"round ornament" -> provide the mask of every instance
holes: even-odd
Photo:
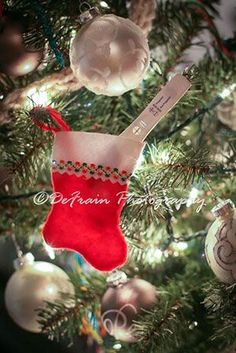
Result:
[[[65,272],[57,266],[51,263],[36,261],[34,263],[34,258],[32,254],[28,253],[20,259],[16,260],[16,272],[13,273],[7,284],[5,292],[5,302],[8,313],[15,323],[25,330],[33,332],[41,332],[40,326],[37,320],[39,318],[36,310],[45,306],[45,301],[53,302],[61,298],[61,293],[74,294],[74,288]]]
[[[206,239],[205,248],[206,257],[209,265],[215,274],[218,279],[222,282],[229,284],[236,283],[236,211],[233,204],[231,200],[227,200],[214,207],[212,211],[216,218],[216,219],[213,223],[209,229]]]
[[[43,50],[30,50],[24,46],[23,37],[24,26],[21,21],[19,16],[16,14],[10,13],[3,16],[0,20],[0,72],[12,76],[21,76],[29,73],[33,71],[38,67],[41,62],[43,58]]]
[[[135,327],[133,321],[136,320],[142,309],[150,310],[157,301],[156,288],[148,282],[144,280],[136,278],[128,280],[125,274],[121,272],[117,272],[108,278],[110,286],[105,293],[102,299],[101,310],[102,323],[106,331],[117,339],[126,342],[136,342],[135,331]]]
[[[110,96],[118,96],[128,91],[137,87],[140,82],[144,77],[149,65],[150,57],[147,40],[141,29],[130,20],[119,17],[111,14],[101,16],[96,8],[92,8],[81,15],[80,20],[83,25],[81,29],[75,37],[71,45],[70,54],[71,67],[75,75],[78,79],[86,88],[95,93]]]

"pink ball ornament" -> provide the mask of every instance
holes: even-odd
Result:
[[[134,322],[142,312],[142,309],[151,310],[158,301],[159,299],[156,292],[156,288],[148,282],[139,278],[128,279],[124,273],[120,271],[115,271],[108,279],[109,287],[103,296],[101,306],[101,317],[103,325],[106,331],[117,339],[124,342],[136,342],[135,327]]]

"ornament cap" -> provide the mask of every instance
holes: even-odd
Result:
[[[211,211],[215,217],[227,218],[228,217],[232,215],[235,207],[234,203],[229,199],[226,200],[221,202],[212,209]]]
[[[14,267],[17,271],[18,270],[26,266],[31,265],[34,263],[34,255],[33,257],[32,253],[28,253],[14,260]]]
[[[83,25],[93,19],[101,14],[98,8],[97,7],[93,7],[83,12],[79,15],[79,22],[82,26]]]
[[[107,278],[107,283],[109,287],[117,287],[118,285],[126,283],[128,281],[127,276],[124,272],[116,270],[115,269]]]

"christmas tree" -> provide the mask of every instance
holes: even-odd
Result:
[[[51,340],[72,344],[83,338],[93,353],[189,353],[234,352],[236,327],[236,223],[234,203],[236,194],[236,134],[235,97],[236,81],[235,36],[225,37],[218,28],[220,10],[226,1],[210,0],[128,0],[84,1],[0,0],[0,106],[1,164],[0,189],[2,265],[7,262],[7,244],[15,244],[15,254],[9,254],[8,258],[17,257],[14,273],[7,283],[5,293],[5,307],[15,323],[27,331],[41,333]],[[156,120],[145,134],[150,117]]]

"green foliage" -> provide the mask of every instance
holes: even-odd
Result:
[[[209,317],[215,325],[215,330],[212,339],[221,342],[221,345],[228,346],[235,342],[236,320],[236,285],[226,285],[215,280],[205,285],[205,293],[206,297],[204,303],[209,313]]]
[[[1,150],[2,152],[4,165],[6,166],[10,173],[9,177],[14,177],[17,184],[21,188],[26,185],[32,185],[36,183],[37,177],[37,173],[45,166],[49,166],[48,149],[51,145],[51,138],[50,134],[43,133],[33,122],[28,114],[23,111],[19,111],[17,116],[14,121],[7,126],[8,132],[1,146]]]
[[[166,143],[160,144],[156,147],[154,142],[149,148],[148,155],[145,161],[144,172],[146,171],[150,178],[155,174],[154,184],[158,184],[159,189],[175,187],[181,187],[185,188],[190,185],[190,186],[195,182],[199,182],[200,179],[206,175],[213,166],[210,158],[209,153],[206,149],[200,148],[196,150],[183,144],[182,145],[175,141],[167,141]]]
[[[86,276],[82,271],[79,273],[75,273],[71,274],[71,281],[75,289],[75,295],[71,296],[66,293],[62,294],[62,300],[47,304],[46,308],[37,310],[40,318],[39,321],[43,333],[47,334],[48,338],[58,340],[62,337],[67,337],[71,340],[89,323],[89,319],[92,315],[96,316],[98,313],[100,305],[100,299],[101,293],[104,289],[104,278],[95,273],[90,276]]]
[[[210,337],[213,332],[213,326],[211,320],[207,320],[207,313],[202,303],[204,296],[203,285],[207,283],[211,277],[211,274],[207,267],[204,259],[199,257],[199,243],[195,241],[190,254],[182,258],[180,257],[175,259],[171,257],[160,265],[157,289],[158,302],[150,312],[143,311],[134,323],[136,330],[137,343],[133,344],[125,344],[121,342],[122,346],[121,352],[140,353],[146,351],[153,353],[195,352],[206,351],[213,346]],[[52,338],[55,339],[68,334],[71,340],[75,333],[82,329],[83,318],[88,316],[89,312],[96,316],[100,321],[99,310],[99,306],[102,296],[106,289],[104,277],[91,272],[87,277],[80,272],[79,275],[75,275],[73,282],[76,293],[73,299],[74,306],[68,307],[63,301],[52,304],[48,304],[47,308],[40,312],[41,319],[40,321],[44,332]],[[139,275],[152,283],[156,281],[156,269],[140,269]],[[103,345],[105,352],[115,352],[111,347],[116,341],[111,338],[105,338]],[[132,268],[127,268],[126,272],[132,277],[136,274]],[[217,345],[214,350],[218,352]],[[174,266],[175,272],[172,271]]]
[[[119,97],[97,96],[83,88],[75,92],[63,92],[52,100],[54,105],[60,111],[72,130],[107,133],[119,135],[142,111],[169,77],[175,66],[183,60],[182,53],[193,45],[193,38],[204,29],[211,31],[217,44],[213,49],[215,54],[210,56],[208,52],[198,65],[198,73],[192,82],[192,89],[153,131],[148,138],[148,144],[144,151],[144,160],[131,180],[127,202],[122,214],[121,226],[129,245],[129,260],[125,268],[129,277],[139,276],[155,284],[160,299],[151,312],[142,312],[136,323],[138,343],[128,345],[122,343],[120,353],[216,353],[235,340],[235,311],[236,303],[235,286],[228,287],[215,281],[210,282],[213,276],[206,264],[203,256],[204,240],[211,217],[209,213],[217,195],[223,199],[236,197],[235,165],[236,155],[235,132],[217,120],[216,107],[224,100],[219,94],[236,80],[236,67],[234,58],[225,55],[219,48],[219,36],[209,25],[202,13],[217,17],[217,11],[214,6],[220,1],[208,0],[202,2],[194,0],[157,1],[156,16],[149,40],[152,51],[152,64],[147,77],[138,88]],[[7,236],[16,231],[20,244],[29,249],[34,238],[39,239],[40,228],[50,207],[49,202],[39,206],[34,204],[34,195],[41,190],[51,191],[49,162],[52,144],[52,136],[36,127],[22,102],[22,110],[10,109],[8,116],[10,122],[0,125],[0,138],[1,166],[7,169],[10,183],[8,189],[0,187],[0,210],[2,218],[0,234]],[[42,330],[51,340],[67,336],[72,341],[74,336],[84,332],[88,333],[89,319],[92,315],[100,321],[99,313],[101,298],[106,289],[105,276],[93,272],[86,275],[81,271],[71,277],[75,290],[75,297],[64,296],[61,301],[50,303],[40,313]],[[27,24],[24,38],[26,46],[47,49],[43,66],[31,74],[14,79],[0,74],[0,92],[7,107],[7,97],[18,88],[25,92],[29,85],[56,72],[59,68],[43,29],[30,0],[5,0],[4,6],[27,15]],[[68,53],[72,34],[79,29],[78,18],[82,1],[67,0],[55,1],[38,0],[42,6],[49,21],[58,50],[63,54],[66,66],[70,66]],[[187,199],[193,187],[200,184],[198,197],[205,200],[204,207],[197,213],[195,205],[178,207],[167,199]],[[123,16],[128,16],[126,0],[107,0],[108,8],[103,11]],[[99,338],[97,343],[102,344],[105,353],[114,353],[115,338],[105,337],[103,344]],[[159,49],[168,54],[166,59],[157,63],[155,56]],[[188,242],[188,247],[185,251],[175,250],[179,242]],[[39,119],[50,124],[54,123],[43,113]],[[90,5],[98,5],[98,1],[90,1]],[[65,298],[70,300],[70,306],[65,304]],[[4,176],[0,181],[1,185],[6,181]]]

